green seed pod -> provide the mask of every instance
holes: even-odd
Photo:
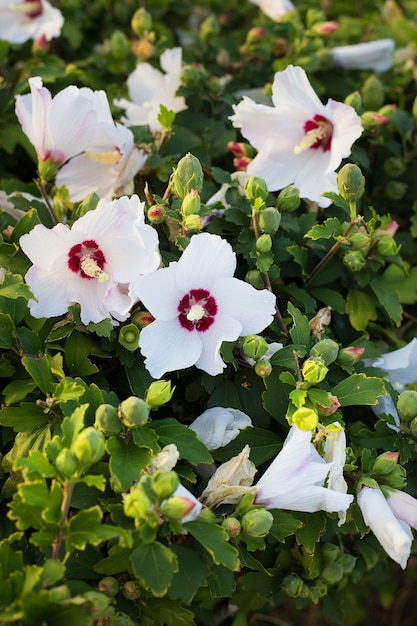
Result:
[[[411,390],[404,390],[399,396],[397,403],[397,411],[400,418],[403,422],[410,422],[413,418],[417,417],[417,391]]]
[[[96,409],[95,416],[95,421],[94,426],[106,436],[116,435],[121,431],[122,423],[119,417],[117,409],[113,406],[109,404],[102,404]]]
[[[119,582],[115,577],[111,576],[107,576],[100,580],[97,587],[99,591],[111,597],[115,597],[119,591]]]
[[[290,212],[294,211],[300,207],[301,201],[298,188],[291,184],[279,192],[277,200],[276,207],[280,212]]]
[[[325,338],[315,344],[310,351],[310,356],[315,357],[321,357],[326,365],[328,365],[335,361],[338,355],[339,350],[339,346],[335,341]]]
[[[244,532],[250,536],[259,538],[264,537],[267,535],[272,525],[274,519],[271,513],[264,509],[255,509],[247,512],[242,518],[241,525],[243,533]]]
[[[266,253],[270,251],[272,247],[272,239],[270,235],[265,233],[264,233],[257,239],[256,244],[256,251],[259,253]]]
[[[199,160],[189,152],[179,162],[171,178],[171,182],[174,193],[182,200],[184,199],[188,192],[194,189],[201,193],[203,185],[203,171]]]
[[[128,350],[132,352],[138,348],[139,340],[140,333],[138,328],[135,324],[131,323],[125,325],[121,327],[118,337],[119,343]]]
[[[137,599],[139,598],[141,593],[140,586],[134,581],[126,581],[123,586],[122,589],[122,593],[125,598],[132,601]]]
[[[349,243],[354,250],[366,251],[369,246],[371,242],[371,237],[367,233],[361,232],[357,232],[352,235],[349,235],[348,238]]]
[[[143,400],[134,396],[130,396],[120,404],[120,410],[121,420],[125,426],[131,429],[139,428],[145,425],[149,418],[149,412],[150,410],[147,403]]]
[[[329,585],[334,585],[341,581],[344,575],[344,570],[342,565],[336,562],[332,562],[325,566],[321,574],[321,577],[324,582]]]
[[[385,188],[385,192],[388,198],[391,200],[397,201],[402,199],[406,192],[408,187],[407,183],[402,182],[398,181],[390,181]]]
[[[402,175],[406,169],[406,165],[403,159],[399,157],[390,157],[385,160],[383,166],[384,172],[392,178],[395,178]]]
[[[366,263],[366,260],[362,252],[358,250],[350,250],[344,255],[343,260],[344,264],[352,271],[354,272],[358,271],[362,269]]]
[[[274,207],[266,207],[260,211],[258,218],[258,222],[260,231],[267,234],[271,235],[275,234],[278,230],[280,225],[281,219],[281,215],[278,210]]]
[[[244,340],[242,345],[245,355],[253,359],[257,360],[264,356],[268,350],[268,345],[265,339],[258,335],[248,335]]]
[[[101,460],[105,452],[105,439],[103,434],[93,427],[87,427],[79,433],[72,445],[72,450],[79,461],[85,466],[89,466]]]
[[[342,167],[337,176],[337,185],[340,196],[348,202],[355,202],[361,198],[365,190],[365,179],[359,167],[350,163]]]

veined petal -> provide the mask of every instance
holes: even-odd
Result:
[[[128,76],[127,83],[130,98],[135,103],[142,106],[147,103],[155,102],[163,92],[165,84],[163,74],[148,63],[139,63],[134,71]]]
[[[71,85],[56,94],[51,105],[48,121],[51,134],[54,140],[54,148],[61,151],[67,159],[82,152],[88,145],[91,141],[94,135],[97,122],[97,114],[92,108],[92,102],[82,95],[77,87]]]
[[[71,275],[71,280],[68,284],[68,294],[70,301],[79,303],[81,307],[80,317],[83,324],[93,323],[97,323],[105,319],[110,317],[110,313],[105,303],[105,295],[108,289],[112,288],[111,284],[99,282],[98,280],[87,280],[78,275]]]
[[[25,275],[25,280],[37,300],[29,300],[29,307],[32,315],[37,318],[46,317],[54,317],[66,313],[71,302],[68,296],[68,288],[69,272],[65,269],[61,269],[51,272],[36,266],[32,266]]]
[[[232,248],[229,243],[217,235],[206,233],[202,233],[193,236],[188,246],[182,255],[178,263],[176,280],[179,286],[185,293],[190,291],[191,289],[202,288],[210,290],[218,279],[227,276],[232,276],[236,267],[236,256]]]
[[[145,365],[150,373],[155,379],[159,379],[167,372],[183,369],[194,365],[200,356],[202,349],[201,333],[195,332],[190,332],[182,328],[177,318],[173,320],[167,321],[156,320],[141,330],[139,344],[142,353],[145,357]]]
[[[199,333],[201,338],[202,346],[201,354],[195,364],[200,369],[213,376],[221,373],[226,366],[221,357],[220,352],[220,348],[223,341],[233,341],[237,339],[241,333],[241,325],[239,321],[227,315],[218,314],[216,316],[215,323],[206,331]]]
[[[115,167],[104,164],[97,161],[83,153],[73,158],[65,164],[58,172],[56,179],[56,183],[57,187],[64,185],[68,188],[72,203],[81,201],[90,193],[94,191],[101,198],[106,198],[111,199],[113,190],[117,180],[118,175],[118,171]]]
[[[70,228],[60,223],[50,230],[41,224],[36,225],[29,233],[22,235],[19,242],[22,249],[34,265],[38,266],[44,270],[50,271],[54,268],[62,268],[67,267],[67,254],[72,244],[72,236]]]
[[[278,72],[275,75],[272,87],[272,97],[275,107],[280,108],[286,108],[290,111],[294,106],[302,107],[306,114],[305,122],[316,114],[325,115],[325,107],[313,89],[308,79],[304,69],[298,66],[289,65],[284,71]]]
[[[261,290],[256,289],[244,281],[234,278],[220,278],[213,286],[211,293],[215,298],[219,308],[219,313],[225,314],[235,318],[239,321],[242,327],[240,332],[244,335],[261,332],[272,322],[275,311],[276,298],[271,292],[265,289]]]
[[[260,149],[271,139],[271,132],[275,135],[274,128],[276,120],[276,110],[272,107],[254,102],[251,98],[244,96],[241,102],[236,105],[233,105],[234,115],[229,117],[234,127],[241,129],[242,134],[255,148]]]
[[[150,274],[138,277],[131,287],[132,291],[139,299],[154,317],[162,321],[174,320],[178,320],[178,306],[184,294],[179,288],[176,281],[178,263],[173,262],[166,268],[160,269]]]
[[[360,118],[352,107],[343,103],[329,100],[326,105],[326,116],[333,124],[333,133],[328,167],[328,171],[333,171],[338,168],[343,158],[348,157],[351,152],[351,145],[361,136],[363,129]]]
[[[329,512],[337,512],[348,509],[354,497],[349,494],[342,494],[323,487],[314,485],[306,486],[301,485],[296,489],[271,496],[265,500],[261,498],[256,497],[256,502],[264,503],[267,509],[271,509],[275,508],[295,511],[308,512],[314,512],[322,510]]]
[[[219,407],[213,407],[206,410],[189,425],[189,428],[195,432],[200,440],[205,444],[208,449],[213,450],[226,445],[236,438],[241,429],[252,426],[252,421],[250,417],[238,409]]]

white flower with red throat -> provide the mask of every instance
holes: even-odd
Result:
[[[40,77],[29,78],[31,93],[16,96],[16,114],[24,132],[35,148],[39,161],[45,161],[52,157],[58,164],[62,164],[68,159],[84,150],[92,140],[95,134],[97,125],[96,99],[95,92],[87,88],[80,88],[70,85],[52,97],[48,89],[44,87]]]
[[[300,190],[300,196],[316,202],[323,207],[329,206],[331,201],[321,195],[325,192],[337,191],[335,170],[339,167],[343,158],[350,154],[352,144],[362,133],[360,118],[351,106],[330,100],[324,105],[313,90],[303,69],[299,67],[289,66],[284,71],[276,73],[272,88],[272,99],[274,107],[256,103],[247,97],[233,107],[235,113],[230,118],[234,126],[239,129],[244,137],[259,151],[246,170],[248,175],[258,175],[264,178],[270,191],[281,190],[292,183]]]
[[[0,39],[5,40],[13,44],[20,44],[32,39],[37,39],[41,37],[45,37],[47,41],[59,36],[64,22],[64,19],[60,11],[52,6],[47,0],[0,0]]]
[[[280,21],[282,17],[295,8],[293,3],[289,0],[250,0],[251,4],[255,4],[269,17],[275,21]]]
[[[88,212],[74,223],[71,229],[63,224],[58,224],[51,229],[39,224],[31,231],[20,238],[21,248],[33,263],[26,275],[25,279],[36,299],[28,302],[33,317],[54,317],[66,313],[69,305],[77,303],[81,306],[81,319],[84,324],[95,323],[112,316],[120,320],[125,319],[135,300],[128,293],[128,287],[138,274],[153,272],[160,263],[157,232],[144,223],[143,204],[136,195],[131,198],[123,197],[115,201],[100,200],[96,209]]]
[[[149,125],[152,132],[159,131],[163,129],[158,119],[161,104],[170,110],[176,113],[187,108],[184,97],[176,95],[181,83],[180,78],[182,63],[182,48],[166,49],[160,58],[160,64],[165,74],[156,69],[148,63],[139,63],[136,68],[128,78],[127,83],[130,100],[124,99],[116,100],[115,104],[125,110],[127,116],[122,118],[123,123],[129,126],[138,125]]]
[[[203,233],[193,236],[190,243],[178,261],[147,276],[140,276],[132,287],[134,295],[139,298],[156,320],[141,330],[139,345],[145,357],[145,365],[154,378],[159,378],[166,372],[182,369],[194,365],[212,375],[220,374],[225,366],[220,354],[220,348],[223,341],[234,341],[240,336],[259,333],[272,322],[275,309],[275,296],[267,290],[257,290],[248,284],[233,277],[236,266],[236,257],[230,245],[218,235]]]

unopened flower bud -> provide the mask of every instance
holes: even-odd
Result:
[[[387,123],[388,117],[374,111],[365,111],[361,116],[361,123],[365,131],[370,131],[383,125]]]
[[[400,418],[403,422],[410,422],[413,418],[417,417],[417,391],[411,390],[404,390],[399,396],[397,403],[397,411]]]
[[[359,271],[363,268],[366,263],[366,260],[362,252],[358,250],[350,250],[344,255],[343,260],[344,264],[353,272]]]
[[[68,448],[63,448],[59,453],[55,460],[55,465],[59,473],[66,479],[72,479],[77,472],[79,468],[79,464],[77,458],[74,453]]]
[[[161,504],[161,511],[164,516],[176,520],[180,520],[185,517],[189,515],[194,508],[195,502],[192,500],[185,497],[171,496]]]
[[[287,595],[293,598],[296,598],[304,596],[304,589],[306,585],[303,581],[298,575],[294,574],[290,574],[284,578],[283,583],[282,581],[281,587]]]
[[[161,501],[170,498],[179,485],[179,478],[175,471],[158,471],[152,475],[152,480],[151,484],[152,490],[155,494]]]
[[[352,235],[349,235],[348,239],[349,243],[354,250],[366,251],[370,244],[371,240],[370,236],[366,233],[362,232],[357,232]]]
[[[318,411],[320,415],[326,415],[326,416],[334,414],[340,407],[341,405],[338,399],[335,395],[329,394],[328,395],[330,402],[330,406],[328,406],[316,405]]]
[[[350,106],[351,106],[360,116],[363,111],[363,107],[362,98],[359,92],[360,91],[354,91],[345,98],[344,103]]]
[[[396,243],[394,239],[389,235],[380,235],[378,239],[376,247],[378,254],[385,257],[393,256],[399,252],[399,247]]]
[[[255,204],[258,199],[264,200],[268,197],[269,193],[267,185],[264,179],[258,176],[250,176],[246,182],[244,190],[246,197],[251,204]]]
[[[152,314],[146,311],[139,311],[134,314],[132,318],[132,322],[140,329],[143,328],[153,322],[155,318],[152,315]]]
[[[278,210],[274,207],[266,207],[259,212],[258,219],[258,223],[260,231],[267,234],[271,235],[275,234],[278,230],[280,225],[281,219],[281,215]]]
[[[234,517],[227,517],[229,518],[225,518],[222,522],[222,526],[226,531],[227,532],[229,537],[231,538],[236,536],[240,534],[241,529],[241,525],[238,519]]]
[[[257,151],[249,144],[242,142],[230,141],[227,145],[228,150],[236,157],[254,157]]]
[[[256,289],[262,289],[266,286],[265,285],[261,272],[258,270],[254,269],[248,271],[245,277],[245,280]]]
[[[119,582],[115,577],[111,576],[107,576],[100,580],[97,586],[98,590],[106,595],[111,597],[115,597],[119,591]]]
[[[384,90],[384,86],[381,80],[374,75],[370,75],[365,81],[362,88],[362,98],[365,109],[373,111],[378,109],[383,106],[384,101],[385,97]]]
[[[145,400],[148,406],[152,409],[154,409],[167,403],[171,398],[173,394],[175,388],[171,388],[171,381],[160,380],[152,383],[148,388],[145,394]]]
[[[408,187],[407,183],[402,182],[398,181],[390,181],[385,188],[385,193],[387,197],[391,200],[397,201],[402,199],[406,192]]]
[[[362,357],[366,348],[360,347],[349,346],[349,347],[341,349],[338,354],[337,361],[338,364],[348,366],[353,365],[359,361]]]
[[[116,435],[120,432],[122,425],[120,418],[119,418],[117,409],[113,406],[109,404],[102,404],[96,409],[95,416],[95,421],[94,426],[106,436]]]
[[[373,464],[372,469],[372,474],[386,475],[392,472],[396,468],[399,456],[399,453],[386,452],[378,456]]]
[[[246,356],[251,358],[257,360],[264,356],[268,350],[268,345],[265,339],[258,335],[248,335],[245,339],[243,343],[243,349]]]
[[[256,241],[256,251],[259,253],[266,253],[270,251],[272,247],[272,240],[270,235],[265,233],[264,232]]]
[[[276,207],[280,212],[290,212],[294,211],[300,207],[301,201],[299,191],[295,185],[291,184],[279,192],[277,200]]]
[[[92,465],[101,460],[105,452],[105,439],[103,434],[93,427],[87,427],[79,433],[72,445],[72,449],[75,455],[80,462],[85,465]]]
[[[152,206],[148,209],[147,216],[149,221],[153,224],[157,224],[161,223],[165,220],[166,214],[166,206],[164,205],[157,204]]]
[[[334,561],[327,564],[323,569],[321,573],[321,578],[323,582],[329,585],[334,585],[342,580],[344,574],[344,570],[343,566],[339,563]]]
[[[45,35],[46,34],[42,34],[33,41],[32,49],[32,53],[36,56],[37,55],[42,55],[47,52],[49,51],[50,45],[50,44]]]
[[[133,352],[138,348],[139,342],[139,335],[140,335],[138,327],[135,324],[131,323],[121,327],[118,337],[118,340],[121,345],[128,350]]]
[[[270,375],[272,371],[272,367],[271,362],[267,359],[263,357],[256,362],[254,368],[256,374],[262,378],[266,378]]]
[[[339,345],[334,341],[330,339],[326,338],[321,340],[313,346],[310,352],[310,356],[315,357],[321,357],[326,365],[330,364],[336,360],[339,350]]]
[[[171,178],[171,182],[174,193],[182,200],[184,199],[188,192],[194,189],[200,193],[202,191],[203,183],[203,171],[199,160],[195,156],[188,152],[179,162]]]
[[[322,21],[324,22],[319,22],[313,25],[311,29],[311,31],[317,34],[322,35],[326,35],[330,34],[334,32],[338,29],[338,26],[337,22],[333,21]]]
[[[265,32],[264,28],[260,27],[253,27],[247,32],[246,39],[246,43],[248,44],[252,44],[260,42],[263,39]]]
[[[128,517],[135,519],[140,519],[145,518],[148,514],[151,508],[152,503],[144,491],[140,489],[134,489],[129,493],[125,495],[124,494],[123,505],[124,514]]]
[[[202,229],[202,223],[201,219],[199,215],[188,215],[184,217],[183,224],[184,228],[188,231],[201,231]]]
[[[305,360],[302,367],[302,373],[304,380],[310,384],[316,384],[323,381],[328,373],[328,369],[323,359],[319,357],[313,357]]]
[[[383,166],[384,172],[392,178],[395,178],[402,175],[406,169],[406,165],[403,159],[399,157],[390,157],[385,160]]]
[[[235,170],[241,172],[245,172],[247,169],[252,160],[250,157],[246,156],[241,156],[239,157],[235,157],[233,160],[233,166]]]
[[[349,163],[342,167],[337,176],[337,185],[340,196],[348,202],[355,202],[361,198],[365,189],[365,179],[359,167],[354,164]]]
[[[417,417],[413,418],[409,425],[411,433],[413,436],[413,437],[417,438]]]
[[[200,213],[201,203],[199,192],[195,189],[193,189],[187,193],[182,202],[181,211],[184,216],[194,215],[198,215]]]
[[[122,589],[122,593],[125,598],[132,601],[137,600],[140,596],[141,592],[140,587],[135,581],[126,581],[123,586]]]
[[[264,509],[254,509],[249,511],[242,517],[241,526],[243,532],[252,537],[256,537],[260,538],[266,536],[271,528],[273,523],[273,515],[268,511]]]
[[[315,429],[317,425],[319,420],[317,411],[309,407],[303,406],[298,409],[292,414],[290,418],[292,424],[296,425],[300,430],[311,430]]]
[[[141,7],[135,11],[131,20],[131,27],[134,33],[140,38],[152,30],[152,15],[143,7]]]
[[[111,36],[110,41],[110,45],[112,54],[114,58],[119,60],[124,59],[128,56],[131,46],[130,41],[123,31],[119,30],[115,30]]]
[[[126,427],[133,429],[141,427],[145,425],[149,418],[149,407],[146,401],[135,396],[131,396],[120,403],[120,414],[121,420]]]
[[[197,63],[193,63],[189,65],[184,65],[181,71],[180,76],[181,83],[185,86],[190,87],[198,87],[205,84],[208,79],[209,74],[205,68],[201,65]]]

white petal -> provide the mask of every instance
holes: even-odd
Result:
[[[82,201],[89,193],[95,192],[101,198],[106,198],[110,199],[118,177],[118,172],[116,168],[99,162],[89,157],[84,153],[73,158],[65,164],[58,172],[56,179],[56,183],[57,187],[65,185],[68,189],[72,203]]]
[[[333,171],[338,168],[343,158],[348,157],[351,153],[352,144],[361,136],[363,129],[360,118],[352,107],[342,103],[329,100],[326,106],[326,116],[333,124],[333,132],[330,151],[331,155],[330,161],[328,167],[328,171]]]
[[[179,288],[176,282],[177,263],[173,262],[166,268],[160,269],[148,275],[141,276],[132,284],[131,289],[134,294],[145,306],[154,317],[163,321],[178,320],[178,306],[184,294]]]
[[[272,322],[275,311],[276,298],[272,293],[267,290],[257,290],[247,283],[241,280],[234,278],[220,278],[214,285],[211,291],[218,305],[218,312],[232,317],[238,320],[242,326],[241,333],[244,335],[261,332]]]
[[[287,108],[290,112],[294,107],[304,109],[306,116],[305,121],[312,118],[315,114],[325,115],[325,108],[312,87],[305,72],[301,67],[289,65],[284,71],[276,72],[272,88],[272,98],[276,107],[281,108]]]
[[[241,411],[237,409],[218,407],[213,407],[206,410],[189,425],[189,428],[195,432],[200,440],[205,444],[207,448],[213,450],[226,445],[236,438],[241,429],[252,426],[252,422],[250,417]]]
[[[387,498],[387,502],[396,518],[401,520],[413,528],[417,529],[417,500],[407,493],[396,489],[389,490],[389,495]]]
[[[391,38],[350,45],[334,47],[332,51],[334,60],[336,64],[347,69],[370,69],[376,72],[382,72],[388,70],[392,66],[395,43]]]
[[[242,101],[237,105],[233,105],[234,115],[229,117],[235,127],[241,129],[242,134],[254,147],[258,149],[262,148],[271,137],[271,132],[274,132],[274,128],[277,116],[276,111],[273,107],[255,103],[251,98],[244,96]]]
[[[33,264],[45,270],[66,268],[68,259],[67,255],[70,248],[73,244],[71,231],[68,227],[62,224],[58,224],[52,229],[48,229],[43,224],[38,224],[28,233],[23,235],[20,239],[20,246],[25,254],[27,255]]]
[[[167,49],[161,54],[160,59],[160,66],[166,73],[179,75],[181,71],[182,59],[182,47],[175,47],[177,48]]]
[[[48,317],[55,317],[66,313],[71,302],[68,296],[68,282],[70,278],[70,273],[67,269],[49,272],[39,267],[33,266],[26,272],[25,281],[38,301],[30,300],[29,305],[31,313],[35,318]]]
[[[202,350],[201,355],[196,362],[196,366],[211,375],[214,376],[221,373],[226,366],[221,357],[220,352],[220,348],[223,341],[234,341],[241,335],[242,329],[241,324],[236,320],[226,315],[218,314],[216,316],[215,323],[206,331],[199,333],[202,343]]]
[[[352,495],[338,493],[324,487],[313,485],[306,486],[300,485],[297,489],[283,492],[271,497],[266,500],[262,499],[262,488],[260,492],[261,498],[256,497],[256,503],[264,503],[267,509],[281,509],[306,512],[314,512],[322,510],[329,512],[334,512],[345,511],[350,505],[353,499]]]
[[[156,379],[160,378],[167,372],[183,369],[194,365],[200,356],[202,348],[202,341],[198,332],[189,332],[181,327],[179,322],[176,318],[175,320],[167,321],[156,320],[141,330],[139,344],[142,353],[145,357],[145,365],[152,376]]]

